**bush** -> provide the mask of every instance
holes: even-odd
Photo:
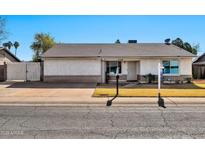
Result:
[[[191,83],[192,78],[188,77],[190,78],[186,78],[187,83]]]
[[[148,82],[149,83],[153,83],[151,82],[155,81],[155,75],[153,75],[150,73],[144,76],[145,78]]]

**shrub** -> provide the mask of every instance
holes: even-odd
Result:
[[[148,83],[152,83],[155,79],[155,75],[153,75],[150,73],[144,76],[145,78],[148,82]]]

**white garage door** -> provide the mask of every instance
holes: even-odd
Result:
[[[101,73],[101,61],[99,60],[68,60],[64,59],[66,60],[45,60],[44,63],[44,75],[50,76],[55,75],[53,76],[57,76],[82,75],[100,75]]]

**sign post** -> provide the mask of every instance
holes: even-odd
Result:
[[[161,80],[162,70],[163,68],[159,62],[158,64],[158,105],[161,107],[166,108],[164,104],[164,99],[162,98],[161,97],[160,91],[161,87]]]
[[[163,69],[163,66],[162,68],[160,63],[158,63],[158,97],[160,97],[160,93],[161,83],[161,69]]]

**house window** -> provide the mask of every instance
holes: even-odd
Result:
[[[179,74],[179,61],[177,60],[165,60],[161,63],[163,63],[163,68],[164,66],[163,73],[164,74]]]
[[[108,61],[107,64],[107,73],[111,75],[115,75],[117,73],[117,69],[118,69],[118,73],[121,74],[121,62],[117,61]]]

